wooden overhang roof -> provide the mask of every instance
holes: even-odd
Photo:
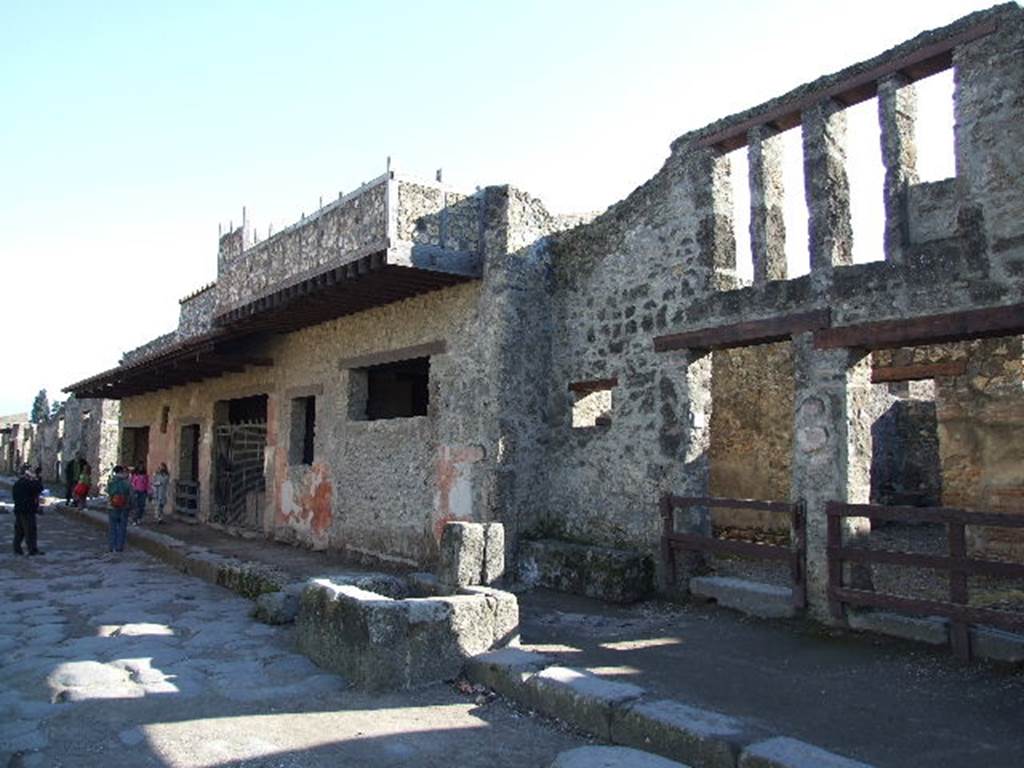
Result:
[[[213,318],[213,331],[189,338],[64,388],[77,397],[119,399],[221,376],[226,373],[243,371],[250,366],[273,366],[273,359],[252,351],[262,348],[267,334],[284,333],[475,279],[475,275],[441,271],[388,263],[387,251],[379,251],[342,265],[330,268],[219,314]]]

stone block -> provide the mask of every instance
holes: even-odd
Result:
[[[691,762],[704,768],[734,768],[742,748],[761,736],[742,720],[708,710],[701,709],[670,700],[660,700],[651,702],[638,702],[614,711],[612,720],[611,737],[614,742],[648,750],[676,760]]]
[[[508,592],[487,587],[467,587],[462,590],[465,594],[476,595],[484,597],[491,613],[491,623],[493,630],[492,647],[499,647],[519,643],[519,612],[518,601],[515,595]]]
[[[611,722],[613,709],[638,699],[645,690],[633,684],[609,681],[585,671],[566,667],[552,666],[527,679],[524,686],[525,703],[534,709],[567,722],[604,740],[611,740]]]
[[[909,239],[912,244],[918,244],[950,238],[956,235],[959,204],[956,179],[946,179],[941,181],[909,185],[907,189],[907,198]]]
[[[743,751],[738,764],[740,768],[872,768],[870,765],[843,757],[798,740],[785,737],[777,737],[756,743]]]
[[[726,577],[694,577],[689,580],[689,590],[694,596],[715,600],[719,605],[737,610],[747,614],[763,618],[788,618],[796,615],[796,610],[792,603],[792,589],[742,579]]]
[[[847,622],[852,629],[875,632],[904,639],[935,645],[946,645],[949,641],[949,630],[948,621],[941,617],[918,618],[882,611],[860,613],[852,611],[848,613]]]
[[[505,571],[505,545],[504,526],[500,523],[488,523],[484,525],[485,550],[481,583],[485,585],[492,585],[497,583],[503,578]]]
[[[551,765],[551,768],[689,768],[686,765],[661,757],[626,747],[586,746],[566,751],[559,754]]]
[[[638,552],[545,539],[533,541],[524,541],[519,544],[517,576],[527,586],[540,586],[574,594],[579,594],[611,602],[628,603],[642,599],[653,590],[653,564],[649,557]]]
[[[305,581],[289,585],[285,589],[275,592],[261,594],[256,598],[253,616],[256,620],[273,625],[282,625],[294,622],[298,614],[302,594],[306,587]]]
[[[507,698],[522,703],[526,702],[524,683],[535,674],[551,664],[551,658],[518,648],[503,648],[476,656],[468,660],[466,666],[466,675],[472,682],[490,687]]]
[[[970,628],[972,653],[976,656],[993,660],[1014,663],[1024,662],[1024,635],[991,628],[979,627]]]
[[[449,522],[444,527],[441,539],[438,578],[443,585],[451,587],[460,587],[480,584],[483,572],[485,549],[485,530],[482,524],[462,522]]]

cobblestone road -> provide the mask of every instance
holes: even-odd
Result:
[[[40,545],[46,555],[35,558],[13,556],[6,542],[0,560],[0,604],[5,620],[0,626],[0,766],[258,766],[265,768],[291,766],[547,766],[558,752],[580,744],[580,740],[535,719],[517,714],[499,701],[481,704],[443,684],[402,695],[373,696],[347,689],[340,677],[324,673],[292,648],[290,630],[258,624],[248,617],[251,603],[227,591],[182,575],[140,552],[107,555],[104,534],[54,514],[40,517]],[[11,515],[0,515],[0,531],[10,536]]]

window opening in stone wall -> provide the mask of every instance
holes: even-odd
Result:
[[[127,427],[123,429],[120,450],[120,464],[127,466],[135,466],[146,463],[149,450],[149,426],[145,427]]]
[[[1002,513],[1020,513],[1024,492],[1024,368],[1024,347],[1021,336],[881,350],[872,353],[872,387],[867,409],[872,422],[871,503],[890,506],[945,507]],[[869,546],[873,549],[929,554],[945,553],[950,533],[944,523],[877,521],[873,524]],[[870,578],[878,591],[896,595],[944,591],[948,576],[942,572],[873,563]],[[967,530],[968,555],[984,559],[1024,562],[1024,529],[969,526]],[[967,583],[972,600],[983,599],[990,605],[1020,605],[1020,584],[971,574]]]
[[[938,181],[954,177],[956,173],[955,150],[954,80],[952,68],[913,83],[917,99],[917,118],[915,124],[915,138],[918,181],[923,182]]]
[[[170,407],[166,405],[164,405],[161,410],[160,427],[160,433],[165,434],[167,433],[169,421]]]
[[[712,352],[712,374],[711,385],[712,407],[709,429],[709,495],[726,498],[789,502],[791,493],[792,457],[794,446],[794,421],[795,379],[793,350],[790,341],[718,350]],[[714,536],[720,538],[788,546],[790,541],[790,521],[785,514],[747,509],[711,508],[711,526]],[[788,583],[788,571],[784,568],[747,560],[716,557],[710,561],[717,574]],[[751,568],[772,571],[768,573],[750,573]]]
[[[732,224],[735,244],[736,274],[739,286],[752,284],[753,278],[753,264],[750,235],[750,202],[749,165],[747,147],[743,147],[727,154],[730,168],[732,195]]]
[[[851,223],[853,240],[852,258],[854,263],[864,263],[884,260],[885,203],[884,198],[885,172],[880,149],[880,135],[877,98],[859,103],[845,110],[847,123],[846,170],[849,182]]]
[[[783,216],[785,231],[785,248],[787,267],[787,277],[791,279],[809,274],[810,270],[809,238],[808,231],[809,215],[806,200],[804,173],[802,128],[798,127],[781,133],[783,204]]]
[[[573,399],[572,410],[572,428],[577,429],[604,428],[611,427],[612,421],[613,397],[612,393],[615,385],[615,380],[604,380],[602,381],[578,382],[570,383],[569,388]]]
[[[289,463],[293,465],[313,465],[316,424],[316,396],[306,396],[292,399],[291,404],[291,422],[289,448]]]
[[[428,356],[350,370],[350,418],[357,420],[376,420],[424,416],[428,415],[430,360]]]

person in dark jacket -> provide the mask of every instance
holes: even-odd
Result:
[[[42,485],[31,468],[26,466],[23,470],[22,475],[15,483],[12,489],[12,494],[14,502],[14,529],[13,552],[18,555],[24,554],[22,547],[23,541],[27,546],[29,555],[39,555],[44,554],[37,548],[37,534],[36,517],[39,505],[39,497],[43,489]]]

